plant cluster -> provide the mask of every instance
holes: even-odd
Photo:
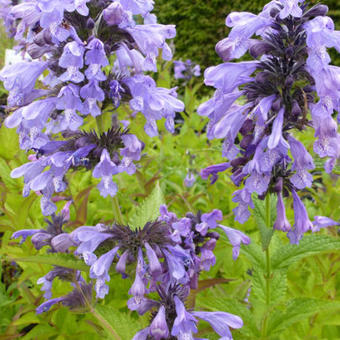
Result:
[[[154,0],[29,0],[21,2],[1,0],[0,14],[9,36],[17,41],[16,50],[24,56],[22,61],[4,67],[0,72],[0,79],[8,93],[4,124],[6,128],[16,128],[20,147],[27,156],[10,173],[11,179],[6,178],[4,186],[15,178],[23,177],[23,196],[27,201],[39,195],[41,212],[46,226],[22,229],[21,220],[5,202],[1,208],[20,227],[10,236],[37,254],[28,260],[50,264],[54,267],[37,280],[46,301],[34,300],[36,314],[40,316],[62,306],[75,313],[91,313],[112,338],[121,339],[116,322],[109,322],[100,300],[107,299],[124,284],[123,308],[142,320],[132,331],[134,340],[197,339],[205,335],[198,329],[200,319],[215,331],[207,336],[224,340],[234,338],[232,333],[265,338],[282,330],[279,313],[288,319],[293,313],[276,310],[270,319],[274,303],[281,301],[276,292],[286,288],[288,266],[302,256],[340,248],[340,244],[335,237],[303,237],[305,233],[339,225],[337,221],[315,213],[312,223],[303,198],[312,199],[310,192],[317,184],[315,169],[331,174],[340,158],[340,135],[337,130],[340,117],[340,68],[332,65],[327,49],[334,48],[340,53],[340,34],[327,14],[327,6],[320,4],[312,6],[301,0],[273,0],[257,15],[246,12],[231,12],[226,19],[226,25],[231,28],[229,36],[216,44],[216,51],[225,63],[204,70],[205,84],[216,89],[214,96],[200,105],[196,113],[209,119],[207,123],[194,114],[194,97],[197,87],[192,88],[191,78],[200,76],[200,66],[189,61],[174,61],[174,75],[185,87],[183,102],[177,98],[176,88],[159,87],[152,76],[163,68],[156,63],[172,60],[172,50],[166,41],[176,36],[175,26],[159,24],[153,12]],[[198,209],[194,208],[187,192],[194,194],[199,170],[202,179],[211,179],[211,191],[222,182],[231,190],[231,182],[241,188],[233,193],[235,220],[243,224],[251,217],[251,209],[258,225],[262,249],[243,232],[225,225],[222,211],[202,198],[202,191],[196,195]],[[240,255],[241,246],[251,265],[239,291],[242,308],[229,303],[203,311],[195,304],[197,292],[235,279],[225,280],[221,268],[231,268]],[[153,157],[160,160],[159,168],[166,167],[169,157],[160,146],[163,142],[177,157],[185,144],[186,177],[181,179],[185,191],[180,196],[185,205],[176,213],[164,199],[158,180],[169,182],[176,166],[147,181],[145,177]],[[137,179],[152,194],[130,215],[122,213],[121,207],[131,205],[129,200],[118,201],[118,195],[127,199],[126,187],[116,185],[122,178]],[[94,194],[92,178],[97,179],[101,202],[110,195],[114,220],[104,216],[98,202],[96,216],[86,216],[89,193]],[[280,247],[282,242],[276,239],[278,251],[272,255],[268,251],[275,229],[286,232],[291,244]],[[311,128],[315,130],[314,151],[319,158],[312,157],[300,137]],[[221,149],[225,162],[217,164],[199,155],[203,145],[208,145],[207,154]],[[250,310],[258,306],[262,315],[256,324],[249,316]],[[76,195],[68,196],[78,179],[83,190]],[[231,170],[230,183],[217,179],[227,170]],[[290,211],[286,202],[293,202],[294,224],[289,223]],[[232,62],[248,53],[253,61]],[[75,208],[81,200],[74,220],[70,210],[74,203]],[[225,254],[225,245],[231,248],[230,259]],[[198,138],[196,151],[189,150]],[[184,167],[180,158],[176,160],[177,167]],[[148,196],[138,192],[132,187],[133,195]],[[168,84],[159,74],[158,83]],[[184,139],[172,145],[171,138]],[[223,205],[229,197],[220,196]],[[326,157],[321,170],[318,164]],[[222,265],[217,262],[222,252]]]

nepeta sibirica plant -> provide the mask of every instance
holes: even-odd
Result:
[[[218,173],[232,168],[232,181],[239,187],[243,184],[243,188],[235,192],[233,201],[238,203],[238,207],[234,209],[236,220],[242,223],[250,217],[249,208],[254,208],[252,196],[257,195],[261,200],[273,193],[277,196],[277,218],[273,228],[287,232],[290,242],[296,244],[308,230],[317,231],[321,228],[337,223],[327,218],[318,216],[312,224],[309,218],[306,209],[298,193],[312,186],[313,176],[310,171],[315,168],[313,157],[299,140],[300,133],[312,126],[315,131],[314,151],[320,158],[327,158],[324,169],[330,173],[340,155],[340,136],[337,131],[336,112],[340,111],[339,100],[340,68],[332,65],[326,49],[333,47],[340,53],[340,32],[335,31],[332,19],[326,16],[328,9],[326,5],[318,4],[312,7],[303,1],[270,1],[259,15],[233,12],[227,16],[226,25],[232,28],[228,37],[216,44],[216,51],[225,63],[205,70],[205,84],[217,88],[214,97],[199,107],[198,111],[200,115],[210,117],[207,133],[209,139],[224,139],[222,156],[227,158],[228,162],[208,167],[202,171],[202,177],[207,178],[212,174],[212,182],[216,181]],[[293,228],[287,218],[283,197],[292,196],[295,218]],[[233,62],[241,57],[247,52],[253,57],[252,61]]]
[[[69,169],[83,168],[93,170],[94,177],[103,179],[98,187],[103,196],[115,196],[117,189],[112,180],[112,176],[121,172],[134,173],[134,162],[139,160],[143,144],[137,137],[123,128],[119,122],[108,131],[104,130],[102,115],[104,111],[117,109],[127,103],[134,112],[142,112],[146,119],[145,130],[149,136],[158,135],[157,121],[164,118],[166,128],[173,133],[175,113],[184,109],[183,103],[177,99],[175,90],[156,87],[155,81],[144,72],[157,71],[156,60],[160,52],[165,60],[170,60],[173,55],[165,40],[175,37],[175,26],[157,24],[155,15],[150,13],[153,8],[153,1],[51,1],[23,1],[15,6],[6,5],[2,15],[8,31],[16,30],[14,36],[18,43],[17,49],[31,58],[4,68],[0,73],[0,78],[9,92],[7,110],[13,113],[5,120],[5,125],[10,128],[18,127],[21,149],[36,151],[36,159],[32,156],[30,162],[13,171],[13,177],[24,177],[25,184],[24,195],[28,195],[31,189],[42,193],[41,207],[44,215],[49,215],[57,210],[51,199],[54,193],[66,190],[64,178]],[[99,132],[86,132],[82,129],[90,120],[95,116]],[[127,109],[126,118],[131,114]]]
[[[151,312],[151,321],[149,326],[136,334],[134,339],[181,339],[187,337],[191,338],[197,331],[197,318],[208,321],[216,332],[223,337],[232,338],[229,328],[241,328],[243,323],[240,317],[224,312],[196,312],[186,309],[184,304],[191,290],[197,288],[199,276],[202,271],[208,271],[216,262],[213,251],[220,236],[214,229],[218,226],[225,232],[233,248],[233,257],[235,261],[238,256],[241,243],[249,245],[250,239],[240,231],[218,224],[217,221],[222,219],[222,212],[216,209],[209,213],[195,215],[191,213],[180,219],[173,213],[168,211],[164,204],[160,208],[160,217],[156,220],[147,222],[142,228],[134,228],[128,225],[113,224],[109,225],[83,226],[76,229],[71,234],[61,233],[54,237],[50,236],[51,222],[46,232],[42,230],[22,231],[15,233],[13,237],[26,237],[33,234],[32,243],[35,235],[39,235],[40,247],[50,244],[52,251],[67,252],[76,245],[75,255],[81,255],[86,264],[90,266],[90,278],[95,280],[95,289],[97,298],[104,298],[109,292],[109,287],[106,283],[110,281],[112,273],[111,267],[115,266],[115,271],[121,275],[123,279],[134,279],[128,293],[132,296],[127,302],[128,308],[142,315],[149,311]],[[88,285],[78,271],[58,266],[37,281],[43,285],[44,297],[48,299],[37,308],[37,314],[47,311],[54,305],[60,303],[71,308],[82,307],[90,308],[92,299],[92,282]],[[74,291],[64,297],[52,298],[52,283],[55,278],[73,283]],[[54,224],[62,218],[62,213],[60,218],[53,217]],[[159,296],[159,300],[152,300],[155,294]]]

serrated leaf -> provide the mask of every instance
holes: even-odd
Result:
[[[272,269],[279,269],[288,268],[288,266],[305,257],[311,256],[325,252],[329,252],[333,251],[340,250],[340,240],[329,236],[321,235],[307,235],[309,236],[304,236],[298,245],[293,245],[289,244],[282,247],[277,250],[273,255],[271,261]]]
[[[140,319],[134,319],[128,314],[120,311],[115,308],[108,306],[96,305],[96,311],[109,323],[116,333],[120,336],[122,340],[128,339],[132,339],[137,332],[142,329],[146,326],[141,323]]]
[[[70,254],[55,253],[51,254],[19,257],[13,257],[13,259],[9,253],[8,257],[12,260],[16,262],[28,262],[46,264],[59,266],[78,270],[83,271],[88,271],[89,267],[79,259]]]
[[[252,240],[250,244],[245,246],[243,244],[241,247],[241,253],[245,255],[254,267],[258,267],[264,269],[265,267],[265,263],[264,254],[260,246],[258,245]]]
[[[269,281],[269,292],[268,299],[269,305],[273,305],[277,304],[280,300],[284,298],[287,288],[287,270],[277,270],[272,272]],[[267,293],[266,272],[259,268],[254,270],[251,280],[252,282],[250,298],[260,302],[266,305]]]
[[[285,312],[282,311],[278,311],[272,315],[269,319],[268,326],[268,334],[272,334],[286,329],[294,323],[309,317],[310,316],[319,312],[325,311],[329,312],[331,310],[340,310],[340,301],[327,301],[314,299],[304,298],[292,299],[288,304]]]
[[[160,187],[158,182],[150,195],[141,203],[139,207],[137,207],[133,216],[129,220],[129,225],[133,230],[139,227],[143,227],[147,222],[156,220],[159,215],[159,208],[164,202],[164,197]]]
[[[276,204],[274,195],[270,195],[269,200],[269,221],[266,220],[268,219],[267,215],[266,200],[261,200],[256,197],[253,198],[254,206],[254,214],[255,220],[260,232],[261,237],[262,249],[265,250],[267,249],[269,245],[274,231],[273,226],[275,219],[276,215],[276,211],[275,206]]]

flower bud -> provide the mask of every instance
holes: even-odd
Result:
[[[244,136],[253,131],[254,127],[254,123],[251,119],[247,119],[243,124],[241,130],[240,128],[240,133]]]
[[[93,19],[91,18],[90,18],[87,20],[86,27],[91,30],[95,27],[95,23]]]
[[[305,13],[304,16],[305,18],[312,17],[320,16],[324,16],[326,15],[328,11],[328,7],[325,5],[321,4],[317,4]]]
[[[259,41],[251,46],[249,50],[250,55],[254,58],[258,58],[258,57],[271,51],[272,49],[273,51],[273,46],[264,41]]]
[[[103,17],[109,26],[119,25],[123,20],[124,11],[120,3],[116,2],[114,2],[103,11]]]

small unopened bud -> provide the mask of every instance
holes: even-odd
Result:
[[[274,190],[276,193],[280,193],[282,191],[283,187],[283,181],[282,177],[279,177],[277,181],[274,186]]]
[[[292,76],[288,76],[285,81],[285,86],[289,88],[293,85],[294,81],[294,78]]]
[[[294,99],[291,112],[293,116],[299,116],[302,112],[302,111],[297,101],[295,100]]]
[[[273,102],[272,107],[271,107],[273,111],[278,112],[280,109],[282,105],[281,100],[281,98],[279,98]]]
[[[318,4],[316,5],[310,9],[305,13],[304,13],[303,17],[309,17],[324,16],[326,15],[328,11],[328,7],[326,5],[320,4]]]
[[[95,27],[95,21],[91,18],[89,18],[86,23],[86,27],[91,30]]]
[[[289,46],[289,47],[285,49],[285,53],[287,57],[292,57],[294,54],[294,48],[291,46]]]
[[[237,158],[231,161],[231,163],[230,163],[232,167],[238,167],[238,166],[246,164],[248,161],[248,159],[244,157],[241,157]]]
[[[254,123],[251,119],[247,119],[243,124],[240,130],[240,133],[245,136],[246,135],[253,131],[254,127]]]
[[[264,41],[259,41],[251,46],[249,50],[250,55],[254,58],[258,58],[258,57],[271,51],[272,49],[273,51],[273,46]]]
[[[253,135],[248,135],[244,137],[240,143],[240,147],[244,149],[248,149],[247,148],[251,143],[253,140]]]

